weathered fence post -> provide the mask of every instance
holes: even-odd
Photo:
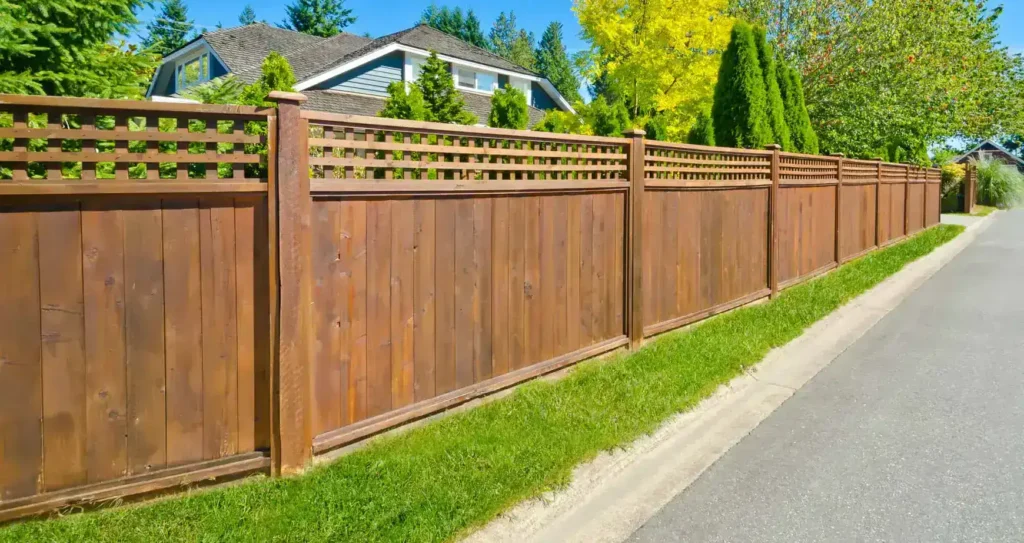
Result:
[[[842,228],[841,205],[843,189],[843,185],[844,153],[834,153],[829,156],[837,158],[837,183],[835,207],[835,222],[836,226],[835,235],[835,258],[837,265],[841,263],[841,236]]]
[[[643,268],[642,251],[643,237],[642,224],[645,177],[645,147],[644,140],[645,130],[633,129],[623,134],[631,140],[628,147],[627,175],[630,183],[627,210],[626,252],[628,263],[625,273],[626,279],[626,298],[625,303],[627,319],[626,326],[631,348],[637,348],[642,344],[644,336],[643,305]]]
[[[877,165],[876,193],[875,204],[875,249],[879,248],[881,245],[881,236],[880,232],[881,224],[881,216],[882,216],[880,207],[881,199],[882,165],[883,161],[882,157],[876,157]]]
[[[779,291],[778,270],[778,230],[777,225],[780,172],[781,146],[777,144],[769,144],[766,149],[772,151],[770,171],[771,186],[769,194],[768,223],[768,280],[770,291],[770,298],[776,297]]]
[[[904,209],[904,237],[910,236],[910,222],[909,215],[910,205],[911,167],[909,163],[905,163],[905,186]]]
[[[286,474],[300,472],[311,458],[312,436],[309,372],[312,339],[311,306],[311,202],[308,169],[308,124],[300,115],[300,105],[307,99],[303,94],[275,91],[268,98],[278,103],[276,151],[268,160],[275,161],[277,209],[268,210],[277,214],[278,272],[278,290],[279,294],[276,363],[273,381],[272,451],[276,473]]]

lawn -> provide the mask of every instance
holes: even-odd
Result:
[[[662,335],[636,352],[623,354],[604,361],[583,363],[564,380],[526,384],[507,397],[386,439],[301,477],[284,480],[257,479],[249,483],[150,504],[16,524],[0,530],[0,541],[443,541],[455,538],[522,500],[567,483],[573,468],[603,451],[625,445],[654,430],[669,417],[692,406],[776,348],[799,336],[804,329],[913,261],[960,234],[962,227],[942,224],[907,241],[867,255],[813,281],[789,289],[771,302],[734,311],[689,329]]]
[[[984,205],[976,204],[973,213],[951,213],[954,215],[975,216],[978,217],[984,217],[989,215],[997,210],[999,208]]]

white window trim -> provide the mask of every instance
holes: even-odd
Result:
[[[212,65],[211,64],[212,56],[206,51],[201,51],[195,56],[183,57],[186,59],[176,62],[174,75],[175,81],[175,93],[179,93],[184,90],[198,86],[211,80]],[[182,78],[185,67],[194,62],[198,63],[198,79],[193,83],[189,85],[185,85]],[[204,61],[206,70],[203,71]]]
[[[430,55],[429,51],[394,43],[299,82],[294,87],[296,92],[300,92],[364,64],[393,52],[400,51],[405,53],[407,74],[410,78],[406,81],[407,85],[411,81],[411,62],[408,54],[425,57]],[[554,101],[566,111],[575,113],[574,109],[546,78],[524,74],[452,57],[445,55],[438,54],[439,58],[454,65],[458,64],[465,67],[498,74],[538,83]],[[470,93],[469,89],[462,89]]]
[[[148,97],[152,97],[160,71],[169,66],[173,71],[172,76],[176,84],[177,70],[177,63],[175,61],[184,56],[193,54],[202,49],[214,59],[223,67],[228,67],[227,63],[222,60],[216,52],[205,39],[199,39],[198,41],[175,52],[163,58],[161,66],[154,75],[146,95]]]

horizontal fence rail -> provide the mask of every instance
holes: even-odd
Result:
[[[940,222],[940,172],[909,165],[762,150],[731,149],[644,140],[642,131],[611,138],[471,127],[305,111],[301,94],[275,92],[276,108],[259,108],[0,95],[0,426],[0,520],[260,470],[283,474],[301,471],[313,457],[507,387],[764,298]]]

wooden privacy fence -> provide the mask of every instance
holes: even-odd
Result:
[[[713,148],[643,140],[642,131],[612,138],[479,128],[302,111],[302,94],[277,93],[277,109],[0,96],[0,475],[0,519],[261,469],[294,473],[317,455],[537,376],[765,297],[939,222],[939,172],[904,165],[758,150]]]

